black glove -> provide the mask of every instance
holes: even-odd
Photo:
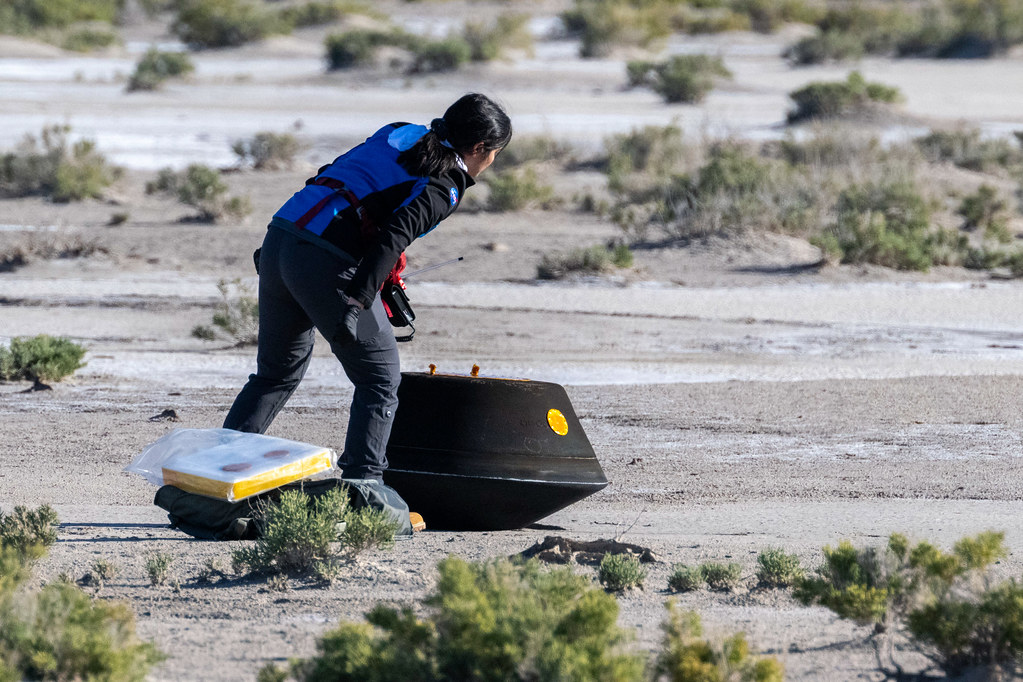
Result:
[[[257,248],[253,253],[252,256],[255,268],[256,273],[258,276],[259,272],[260,258],[261,248]]]
[[[362,309],[357,305],[349,304],[346,309],[335,335],[333,341],[338,344],[344,346],[358,341],[357,330],[359,318]]]

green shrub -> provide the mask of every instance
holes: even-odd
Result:
[[[668,588],[674,592],[687,592],[697,590],[705,584],[703,572],[699,566],[689,566],[682,564],[678,564],[673,566],[668,579]]]
[[[723,9],[690,17],[681,22],[685,32],[691,35],[706,34],[712,34],[735,31],[747,31],[751,28],[749,18],[727,9]]]
[[[1023,154],[1018,145],[1014,145],[1002,138],[982,139],[980,130],[975,128],[964,128],[955,130],[934,131],[913,141],[931,162],[948,161],[959,167],[976,171],[991,171],[1023,165]]]
[[[303,147],[294,135],[287,133],[276,133],[263,131],[246,140],[238,140],[232,145],[232,150],[237,156],[240,163],[251,165],[255,170],[272,170],[293,168],[295,157]]]
[[[228,187],[217,170],[201,164],[193,164],[183,171],[176,172],[168,168],[160,170],[156,179],[146,184],[146,192],[150,194],[159,192],[176,196],[180,202],[198,209],[199,214],[195,219],[202,222],[213,222],[225,218],[241,219],[251,213],[251,206],[246,198],[238,197],[226,197]]]
[[[817,197],[806,177],[793,172],[779,163],[760,157],[741,145],[723,144],[711,148],[708,159],[697,171],[694,179],[678,178],[664,189],[665,200],[658,217],[668,225],[669,234],[683,238],[711,234],[729,234],[759,229],[786,232],[799,232],[807,220],[803,215],[813,210]]]
[[[117,565],[110,561],[103,559],[98,559],[92,564],[91,573],[100,583],[104,583],[113,579],[118,575],[119,571]]]
[[[120,174],[120,169],[110,166],[96,149],[94,141],[85,139],[69,143],[67,137],[71,129],[66,126],[51,126],[43,129],[39,140],[28,134],[14,152],[7,153],[0,157],[0,196],[15,197],[34,195],[43,195],[59,202],[76,201],[88,198],[100,198],[103,192]]]
[[[162,585],[166,583],[169,573],[169,568],[174,559],[166,553],[158,552],[153,552],[145,557],[144,568],[152,586]]]
[[[598,580],[605,589],[610,592],[619,592],[638,587],[641,588],[647,571],[642,568],[638,557],[630,554],[606,554],[601,561],[598,570]]]
[[[25,585],[29,574],[25,559],[8,547],[0,550],[0,678],[7,680],[104,680],[123,682],[142,682],[147,676],[150,668],[164,658],[153,645],[139,642],[135,633],[134,614],[128,605],[93,599],[72,584],[60,582],[33,589]]]
[[[120,175],[120,171],[108,165],[104,157],[96,150],[94,140],[79,140],[72,144],[69,157],[57,166],[51,197],[56,202],[80,201],[89,198],[101,198],[104,190]]]
[[[220,280],[217,286],[221,298],[212,317],[211,325],[199,325],[193,328],[192,336],[208,341],[216,340],[222,336],[234,342],[236,346],[253,345],[258,341],[259,308],[258,300],[253,294],[251,287],[243,283],[238,277],[231,281]]]
[[[452,71],[456,70],[469,61],[472,53],[472,49],[468,42],[458,36],[440,40],[419,39],[411,41],[410,46],[413,57],[409,69],[409,73],[432,73]]]
[[[824,547],[824,562],[814,575],[800,580],[794,595],[805,604],[819,604],[858,624],[874,626],[871,636],[882,672],[890,676],[903,669],[895,659],[898,643],[907,638],[912,647],[921,650],[943,673],[953,678],[971,667],[974,674],[998,674],[1007,666],[1013,670],[1023,655],[1023,639],[1018,634],[1023,626],[1023,592],[1015,581],[995,585],[988,574],[991,565],[1007,555],[1003,533],[986,532],[959,540],[948,553],[925,541],[912,546],[904,535],[893,534],[884,548],[857,549],[845,540],[836,548]]]
[[[826,82],[814,82],[789,94],[795,105],[795,109],[788,114],[788,122],[796,122],[808,119],[834,118],[868,112],[880,105],[898,102],[902,98],[897,89],[877,83],[868,83],[858,71],[852,71],[846,81]]]
[[[194,65],[191,59],[187,54],[180,52],[168,52],[160,51],[155,47],[151,47],[138,62],[127,86],[127,91],[150,90],[156,90],[169,79],[183,76],[194,72]]]
[[[426,601],[429,611],[422,621],[409,608],[395,609],[379,605],[366,614],[367,624],[346,623],[325,634],[318,644],[319,656],[292,664],[292,675],[302,682],[377,680],[416,680],[427,682],[446,680],[510,680],[541,679],[573,681],[595,680],[638,681],[643,679],[643,659],[621,651],[627,636],[617,625],[618,606],[614,598],[588,586],[588,580],[566,568],[542,573],[535,562],[517,566],[503,560],[475,566],[451,556],[438,564],[439,580],[436,590]]]
[[[63,49],[79,52],[88,52],[109,47],[119,41],[118,35],[109,29],[102,27],[84,26],[68,32],[63,38],[62,45]]]
[[[177,14],[170,30],[183,42],[195,48],[233,47],[265,38],[286,28],[275,13],[250,0],[180,0],[177,5]]]
[[[514,169],[493,172],[485,180],[489,190],[486,210],[498,212],[521,210],[528,207],[548,208],[554,202],[554,191],[552,186],[541,182],[534,168],[526,167],[522,169]]]
[[[759,553],[757,559],[758,567],[756,575],[759,586],[770,587],[787,587],[792,585],[804,575],[798,556],[785,553],[783,549],[777,548],[770,548]]]
[[[684,143],[682,131],[678,126],[659,127],[655,126],[648,126],[623,135],[612,136],[605,143],[607,154],[607,172],[610,190],[617,192],[625,192],[637,185],[646,190],[651,184],[648,179],[652,177],[656,183],[662,178],[675,174],[688,156],[688,151]],[[642,176],[648,180],[637,182],[637,176]]]
[[[661,649],[656,659],[655,672],[657,680],[665,679],[671,682],[782,682],[784,675],[784,667],[773,657],[754,658],[749,651],[749,646],[743,633],[738,633],[719,642],[711,642],[702,638],[702,627],[699,616],[694,612],[679,611],[671,600],[666,603],[669,619],[661,626],[664,633]]]
[[[912,31],[919,19],[908,11],[905,4],[887,6],[882,4],[850,3],[845,5],[832,4],[816,23],[820,32],[816,35],[802,39],[786,51],[786,57],[798,64],[809,64],[832,60],[856,59],[866,54],[893,54],[897,52],[900,44]]]
[[[798,140],[789,135],[780,142],[778,148],[781,158],[791,165],[833,168],[842,170],[846,167],[879,163],[885,162],[884,149],[876,136],[850,134],[848,130],[838,130],[823,128],[814,131],[812,135]]]
[[[329,35],[325,41],[328,69],[333,70],[344,69],[369,65],[374,62],[378,48],[387,45],[404,45],[406,41],[405,35],[394,31],[389,32],[374,30],[359,30],[348,31],[344,33]]]
[[[335,488],[322,495],[312,498],[300,491],[284,491],[276,503],[267,504],[259,513],[261,535],[253,547],[234,552],[234,564],[253,573],[276,574],[313,574],[320,580],[328,573],[333,573],[331,566],[339,558],[331,544],[340,542],[343,550],[351,557],[371,547],[392,545],[397,523],[382,511],[365,508],[355,511],[350,508],[347,488]]]
[[[6,514],[0,511],[0,549],[12,550],[25,560],[30,560],[42,555],[47,548],[57,541],[57,527],[59,520],[55,511],[47,504],[33,510],[23,506],[16,506],[11,514]]]
[[[1010,264],[1010,255],[1001,249],[995,248],[993,249],[986,246],[979,247],[968,247],[964,249],[965,253],[962,259],[962,266],[968,269],[983,270],[987,270],[1004,266]]]
[[[297,5],[293,5],[281,9],[278,16],[282,24],[287,27],[297,28],[322,25],[336,22],[345,17],[347,3],[336,0],[313,0]]]
[[[668,103],[700,103],[713,88],[716,79],[733,77],[731,73],[725,66],[721,58],[704,55],[677,55],[662,63],[640,62],[628,62],[627,73],[631,85],[645,85],[650,87]]]
[[[948,0],[947,5],[954,29],[943,42],[938,42],[936,50],[932,49],[938,57],[991,57],[1005,52],[1014,46],[1023,43],[1023,7],[1013,0]]]
[[[778,29],[785,22],[816,23],[821,17],[821,13],[816,5],[798,0],[732,0],[730,8],[732,12],[748,17],[750,28],[754,31],[761,33],[771,33]]]
[[[624,244],[610,245],[597,245],[583,249],[577,249],[565,254],[544,253],[537,269],[537,278],[545,280],[553,280],[560,279],[572,273],[595,274],[605,273],[616,268],[628,268],[632,266],[633,258],[631,250]]]
[[[548,136],[533,136],[520,139],[516,137],[515,143],[502,150],[495,161],[495,165],[503,169],[532,163],[553,162],[564,164],[572,159],[574,151],[570,144],[560,142]]]
[[[42,334],[32,337],[13,337],[8,348],[0,347],[0,380],[6,381],[19,380],[28,380],[43,383],[61,381],[86,364],[82,362],[86,349],[66,338]]]
[[[827,229],[819,243],[826,245],[826,239],[831,238],[831,246],[845,263],[872,263],[896,269],[926,271],[934,263],[933,254],[934,241],[928,231],[930,220],[930,210],[925,200],[911,181],[895,181],[848,188],[840,193],[836,209],[837,221]]]
[[[653,41],[666,37],[671,31],[673,10],[670,2],[662,2],[642,0],[575,0],[574,7],[562,14],[562,20],[569,32],[579,35],[581,40],[580,53],[581,57],[595,57],[608,56],[616,47],[649,46]]]
[[[787,56],[797,63],[817,63],[830,59],[854,59],[866,54],[948,58],[993,56],[1023,42],[1023,8],[1011,0],[935,0],[931,2],[890,4],[876,3],[855,3],[835,4],[816,22],[820,34],[802,40],[787,51]]]
[[[724,591],[731,591],[737,588],[741,583],[741,566],[736,563],[721,564],[714,562],[707,562],[700,566],[701,572],[708,587],[713,590]]]
[[[1004,244],[1010,243],[1013,238],[1008,229],[1007,221],[1006,202],[999,198],[998,191],[990,185],[982,184],[975,193],[967,196],[962,200],[957,212],[964,220],[962,229],[971,231],[982,228],[985,238],[997,241]]]
[[[206,560],[200,568],[196,578],[196,582],[202,584],[209,584],[215,582],[217,579],[225,577],[225,573],[221,567],[220,562],[214,558]]]
[[[1023,277],[1023,251],[1017,250],[1016,251],[1005,255],[1003,262],[1004,265],[1008,267],[1012,277],[1019,278]]]
[[[705,162],[693,172],[689,168],[693,163],[675,160],[700,154],[697,150],[687,151],[680,141],[653,148],[657,163],[643,162],[646,146],[657,137],[649,134],[637,137],[627,145],[633,149],[625,153],[613,151],[608,162],[609,187],[617,200],[611,211],[611,218],[628,232],[635,232],[638,239],[644,239],[647,227],[656,226],[671,240],[688,240],[714,234],[733,234],[750,230],[767,230],[801,234],[812,229],[823,209],[823,189],[808,173],[773,159],[763,157],[745,145],[727,142],[716,144],[705,150]],[[634,168],[645,164],[654,168],[640,173]]]
[[[0,4],[0,33],[27,33],[46,28],[66,28],[77,22],[94,21],[108,23],[113,23],[117,18],[122,5],[121,0],[17,0]]]
[[[783,56],[793,63],[799,65],[805,65],[822,63],[828,61],[843,61],[859,59],[863,54],[864,48],[862,39],[854,34],[836,31],[828,31],[801,39],[786,49]]]
[[[500,58],[507,48],[531,50],[534,42],[528,28],[529,16],[524,14],[500,14],[492,23],[475,20],[466,23],[462,33],[462,39],[470,46],[470,60],[476,62],[485,62]]]
[[[394,518],[385,510],[364,507],[357,510],[349,511],[345,516],[345,529],[341,535],[341,541],[345,552],[353,556],[370,549],[379,548],[391,548],[394,544],[394,536],[398,529],[398,525]]]

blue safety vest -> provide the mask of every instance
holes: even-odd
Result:
[[[398,155],[413,146],[428,130],[425,126],[410,124],[390,124],[380,129],[364,142],[336,159],[290,198],[277,212],[274,217],[286,220],[315,235],[329,237],[324,235],[334,218],[348,209],[354,209],[364,227],[381,222],[390,214],[411,202],[426,188],[430,178],[410,175],[397,161]]]

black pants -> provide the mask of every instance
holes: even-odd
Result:
[[[251,375],[226,417],[223,427],[246,432],[264,433],[303,378],[311,358],[316,328],[328,340],[333,339],[347,306],[342,292],[355,271],[355,263],[335,255],[284,230],[271,227],[267,232],[260,255],[258,352],[256,373]],[[387,467],[386,448],[396,407],[400,371],[397,344],[378,296],[372,306],[360,315],[357,342],[342,346],[331,342],[331,349],[355,387],[341,463],[344,478],[382,479],[382,473]]]

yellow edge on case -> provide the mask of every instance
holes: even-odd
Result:
[[[184,473],[163,468],[164,484],[176,486],[185,491],[231,501],[237,501],[309,476],[331,468],[332,464],[329,452],[324,451],[294,463],[280,467],[256,476],[231,483],[192,474]]]

